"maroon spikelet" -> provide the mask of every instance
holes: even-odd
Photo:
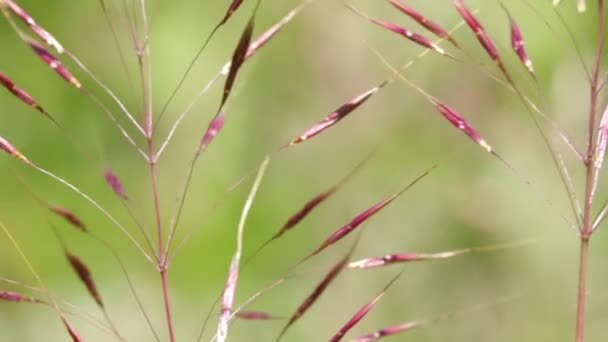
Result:
[[[465,118],[453,109],[446,105],[441,103],[436,104],[437,109],[452,125],[461,130],[474,141],[488,152],[493,154],[493,149],[481,136],[471,125]]]
[[[457,43],[449,33],[449,32],[437,23],[429,19],[421,14],[410,7],[397,0],[388,0],[394,7],[406,15],[431,32],[438,37],[449,41],[455,46],[459,46]]]
[[[24,162],[29,163],[29,160],[7,140],[0,136],[0,149],[4,151],[13,157]]]
[[[293,324],[303,316],[320,297],[343,270],[347,264],[350,254],[337,262],[317,285],[315,288],[298,307],[278,336],[277,341],[282,337]]]
[[[283,148],[289,147],[300,143],[313,137],[336,124],[368,100],[382,88],[388,82],[384,82],[377,86],[350,100],[328,115],[320,122],[314,125],[306,131],[286,144]]]
[[[111,170],[107,168],[104,172],[104,178],[108,184],[118,196],[128,201],[128,197],[120,180],[116,174]]]
[[[10,291],[0,290],[0,300],[19,303],[24,302],[37,303],[41,303],[41,301],[35,298],[19,293]]]
[[[48,45],[53,47],[57,52],[61,54],[65,51],[61,44],[47,31],[36,23],[34,19],[22,8],[13,1],[11,0],[4,0],[4,2],[8,8],[28,26],[32,32],[33,32]],[[0,6],[4,5],[0,1]]]
[[[58,74],[58,75],[78,89],[82,88],[82,85],[59,60],[41,45],[33,41],[29,41],[27,42],[34,51],[42,60],[46,64]]]
[[[93,279],[91,273],[89,269],[84,263],[81,259],[74,255],[66,252],[66,256],[72,268],[86,287],[89,293],[100,307],[104,308],[103,302],[101,296]]]
[[[87,229],[83,222],[77,215],[65,208],[58,206],[49,204],[48,209],[57,215],[65,219],[66,221],[79,230],[80,230],[86,233]]]

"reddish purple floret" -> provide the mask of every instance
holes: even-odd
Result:
[[[65,253],[72,268],[77,274],[79,278],[85,285],[89,293],[100,307],[104,306],[102,301],[101,296],[93,280],[92,275],[89,269],[79,257],[69,253]]]
[[[415,43],[421,46],[426,48],[431,49],[443,55],[446,52],[440,47],[427,38],[420,34],[411,31],[407,29],[395,24],[385,20],[370,17],[369,19],[374,23],[391,31],[398,34]]]
[[[87,229],[83,222],[77,215],[65,208],[59,206],[53,205],[48,205],[48,209],[64,219],[73,226],[78,229],[85,232],[87,231]]]
[[[32,17],[21,7],[11,0],[4,0],[10,10],[16,15],[41,39],[47,44],[55,48],[59,54],[64,53],[64,49],[58,41],[47,31],[38,25]]]
[[[408,6],[397,0],[388,0],[392,5],[403,13],[411,18],[421,25],[434,34],[439,38],[446,39],[456,46],[458,45],[444,28],[437,23],[427,18],[412,8]]]
[[[534,76],[534,68],[532,62],[529,57],[525,49],[523,36],[519,27],[513,18],[510,15],[509,17],[511,28],[511,42],[513,50],[515,51],[521,61],[530,73]]]
[[[39,302],[38,300],[32,297],[28,296],[15,292],[10,291],[0,290],[0,300],[2,300],[12,302]]]
[[[493,152],[493,149],[470,124],[470,123],[457,112],[448,106],[440,103],[435,106],[441,114],[454,126],[461,130],[466,134],[473,140],[487,151],[491,153]]]
[[[104,172],[104,177],[107,183],[113,190],[117,195],[126,200],[128,200],[128,196],[126,194],[123,186],[120,180],[117,176],[112,170],[108,169],[107,168]]]
[[[58,75],[71,84],[77,88],[81,88],[82,86],[80,82],[70,73],[68,69],[64,67],[62,63],[53,55],[47,50],[39,44],[33,41],[28,41],[28,43],[34,51],[43,61],[46,64],[52,69],[55,70]]]
[[[298,144],[315,136],[334,125],[344,118],[368,100],[382,88],[387,83],[385,82],[371,89],[347,102],[328,115],[320,122],[314,125],[299,136],[295,138],[286,145],[284,147],[292,146]]]
[[[9,154],[9,155],[18,159],[24,162],[29,162],[27,158],[19,151],[8,141],[2,137],[0,137],[0,149],[4,151]]]
[[[223,127],[225,120],[225,116],[223,112],[220,112],[210,123],[208,127],[201,140],[201,145],[200,143],[198,152],[199,154],[206,149],[215,137],[220,131]]]
[[[277,340],[281,338],[293,324],[307,312],[313,304],[314,304],[330,285],[344,269],[351,254],[348,255],[336,263],[318,284],[310,295],[303,301],[290,318],[288,322],[281,332]]]
[[[475,34],[479,41],[490,57],[494,61],[498,64],[502,71],[505,72],[504,67],[499,54],[498,50],[495,45],[492,41],[488,36],[483,27],[479,21],[474,15],[464,4],[462,0],[454,0],[454,5],[461,16],[465,21],[469,27]]]

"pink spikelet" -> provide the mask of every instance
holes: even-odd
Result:
[[[82,88],[81,84],[61,62],[53,55],[41,45],[33,41],[29,41],[27,42],[34,51],[42,60],[46,64],[58,74],[58,75],[78,89]]]
[[[481,136],[471,125],[465,118],[453,109],[446,105],[439,102],[436,106],[437,110],[454,126],[462,131],[474,141],[488,152],[493,154],[493,149]]]
[[[7,140],[0,136],[0,149],[4,151],[13,157],[26,163],[30,163],[28,159]]]
[[[61,55],[65,50],[61,44],[57,40],[56,38],[47,31],[36,23],[34,19],[22,8],[13,1],[11,0],[4,0],[4,3],[0,2],[0,6],[4,5],[7,7],[29,27],[32,32],[33,32],[48,45],[52,47]]]

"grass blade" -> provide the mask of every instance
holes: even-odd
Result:
[[[243,248],[243,238],[245,223],[255,196],[258,190],[269,163],[270,159],[266,158],[260,167],[257,175],[251,190],[243,208],[237,231],[237,245],[236,250],[231,262],[228,278],[223,292],[220,318],[218,324],[216,337],[218,342],[225,342],[227,338],[230,318],[239,275],[239,268],[240,260]]]

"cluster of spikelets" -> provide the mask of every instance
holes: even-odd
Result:
[[[182,121],[197,100],[218,80],[224,78],[223,92],[217,109],[194,152],[191,166],[178,208],[167,233],[162,227],[158,205],[154,209],[157,215],[158,246],[153,246],[148,232],[142,231],[147,245],[142,244],[119,222],[91,197],[67,181],[35,163],[0,135],[0,149],[22,162],[74,191],[106,216],[159,271],[163,287],[168,331],[171,342],[175,339],[166,275],[181,211],[196,162],[224,126],[226,118],[224,108],[230,96],[241,66],[269,41],[313,0],[306,0],[255,39],[253,35],[259,1],[242,33],[231,58],[173,124],[168,134],[157,149],[154,143],[156,125],[165,112],[167,105],[156,115],[145,105],[142,120],[137,120],[110,89],[106,86],[75,56],[13,0],[0,0],[0,10],[17,35],[30,47],[38,58],[68,83],[93,100],[116,126],[125,138],[150,166],[154,180],[156,163]],[[229,326],[233,319],[265,320],[278,318],[270,313],[243,309],[262,294],[286,280],[287,276],[276,281],[236,309],[233,305],[241,268],[241,262],[243,231],[248,212],[270,159],[277,153],[306,141],[329,129],[363,105],[389,83],[400,80],[422,95],[448,122],[489,153],[510,167],[463,115],[427,92],[403,76],[400,70],[387,63],[394,73],[393,77],[354,97],[269,155],[261,165],[242,214],[238,229],[237,248],[231,262],[225,287],[219,299],[220,313],[215,339],[222,342],[227,339]],[[538,123],[538,117],[546,117],[533,101],[521,92],[506,66],[496,45],[475,14],[460,0],[454,0],[454,7],[498,70],[497,79],[519,96],[556,159],[556,164],[568,191],[579,231],[587,240],[602,221],[608,209],[604,208],[595,219],[591,221],[587,208],[591,206],[608,139],[608,110],[599,121],[599,126],[591,130],[587,153],[582,152],[563,130],[556,129],[560,137],[588,168],[590,175],[584,210],[580,210],[566,169]],[[351,255],[356,245],[356,241],[347,254],[334,265],[288,319],[277,340],[311,308],[343,270],[379,267],[416,261],[444,259],[470,253],[512,247],[512,244],[435,253],[398,253],[352,261]],[[348,4],[351,10],[374,24],[397,34],[422,47],[425,54],[430,52],[456,59],[441,43],[448,42],[457,50],[463,49],[449,30],[398,0],[386,0],[396,9],[416,22],[440,40],[434,41],[424,35],[383,19],[373,17]],[[341,241],[432,171],[434,167],[419,176],[402,189],[373,204],[337,229],[300,261],[294,267]],[[113,112],[76,78],[57,56],[71,61],[101,89],[107,93],[146,141],[147,146],[141,147],[128,130],[120,125]],[[294,228],[312,212],[329,198],[364,165],[364,161],[339,182],[306,202],[274,235],[258,248],[253,255]],[[105,316],[107,325],[117,339],[123,339],[107,315],[101,295],[86,264],[63,245],[67,260]],[[40,279],[42,289],[48,300],[10,291],[0,291],[0,299],[13,302],[24,302],[53,306],[74,342],[84,340],[69,323],[61,303],[48,293]],[[535,70],[526,50],[522,33],[507,7],[503,6],[509,18],[512,49],[532,79],[536,79]],[[30,106],[49,119],[59,130],[64,127],[39,103],[0,70],[0,83],[19,100]],[[338,342],[367,314],[401,275],[401,271],[375,296],[351,317],[329,340]],[[434,322],[451,315],[415,321],[380,329],[353,339],[359,342],[374,341]],[[38,199],[40,203],[82,232],[90,235],[109,248],[120,264],[118,254],[86,227],[82,220],[70,210]],[[169,101],[173,98],[196,60],[212,37],[243,4],[243,0],[233,0],[196,55]],[[122,201],[128,204],[129,198],[118,177],[110,170],[105,170],[102,176]],[[146,56],[149,52],[147,25],[145,24],[144,39],[134,42],[142,65],[141,72],[145,76]],[[578,9],[582,12],[586,9],[585,0],[577,0]],[[0,222],[5,233],[19,250],[6,227]],[[145,1],[141,1],[142,19],[145,19]],[[27,256],[21,254],[28,265]],[[556,7],[561,1],[553,1]],[[198,338],[203,334],[204,324]]]

